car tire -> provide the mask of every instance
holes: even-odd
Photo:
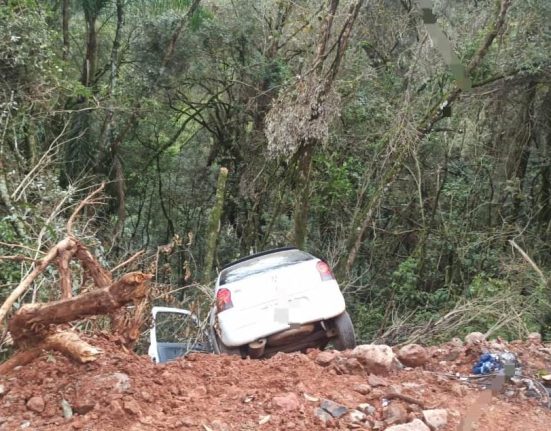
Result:
[[[349,315],[346,311],[333,319],[333,326],[336,331],[336,335],[332,342],[335,349],[339,351],[356,348],[356,343],[355,334],[353,324]]]
[[[211,340],[212,346],[214,353],[218,354],[237,355],[241,355],[240,348],[233,348],[225,346],[220,338],[217,333],[213,328],[210,332],[211,332]]]

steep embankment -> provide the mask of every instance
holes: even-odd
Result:
[[[456,430],[461,420],[482,413],[477,427],[463,429],[494,430],[550,430],[551,411],[541,404],[547,401],[539,383],[533,388],[528,381],[506,384],[499,394],[490,398],[480,379],[461,380],[457,374],[466,375],[484,345],[466,346],[457,341],[426,350],[427,355],[412,352],[412,360],[427,361],[422,367],[396,368],[396,360],[389,361],[390,349],[378,353],[379,367],[374,368],[361,349],[354,354],[311,351],[307,354],[279,354],[269,360],[245,360],[235,357],[197,354],[165,365],[153,365],[149,359],[119,349],[105,338],[97,337],[90,342],[103,349],[103,355],[95,362],[78,366],[59,354],[45,354],[30,364],[16,369],[0,379],[0,430],[178,430],[182,429],[217,430],[314,430],[326,427],[340,429],[390,429],[403,421],[411,423],[407,429],[418,430],[429,429],[421,422],[427,409],[445,409],[446,423],[439,429]],[[551,369],[551,349],[541,344],[520,342],[507,345],[498,343],[486,344],[487,348],[514,351],[521,362],[523,375],[532,377],[539,369]],[[349,409],[338,419],[331,417],[329,410],[336,416],[345,410],[323,400],[330,400]],[[376,370],[378,374],[367,374],[366,368]]]

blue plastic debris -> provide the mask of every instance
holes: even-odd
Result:
[[[490,353],[486,353],[481,355],[477,363],[473,366],[472,373],[477,375],[482,374],[489,374],[494,372],[503,368],[503,364],[500,360],[499,356]]]

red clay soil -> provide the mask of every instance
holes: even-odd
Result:
[[[314,360],[318,352],[279,354],[267,360],[244,360],[237,357],[196,354],[164,365],[154,365],[149,358],[121,350],[108,340],[98,336],[87,341],[105,351],[96,362],[83,365],[76,364],[56,353],[46,353],[35,361],[0,377],[0,430],[185,430],[315,430],[327,428],[344,429],[375,429],[363,424],[351,423],[348,416],[324,423],[313,414],[322,399],[329,399],[353,409],[361,403],[371,403],[376,409],[371,418],[374,422],[382,419],[384,398],[389,392],[397,392],[420,401],[427,408],[445,408],[448,412],[448,422],[444,430],[456,430],[461,419],[477,405],[482,408],[482,416],[470,430],[547,431],[551,430],[551,410],[543,406],[537,397],[531,398],[521,389],[509,384],[486,404],[479,401],[483,393],[480,385],[456,379],[452,373],[467,373],[479,353],[448,345],[431,349],[431,361],[422,368],[397,370],[367,386],[368,377],[364,374],[340,374],[333,368],[320,366]],[[531,374],[542,368],[551,369],[551,349],[520,343],[509,346],[524,364],[524,373]],[[421,408],[410,402],[393,398],[385,403],[402,405],[410,418],[421,417]],[[63,417],[62,400],[66,406],[71,406],[73,417]]]

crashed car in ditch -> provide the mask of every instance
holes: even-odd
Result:
[[[256,358],[268,356],[276,352],[287,352],[304,350],[311,347],[323,348],[330,343],[337,350],[353,349],[356,345],[353,325],[346,310],[344,298],[328,264],[322,260],[296,248],[288,247],[255,254],[229,264],[220,271],[215,284],[215,301],[211,311],[207,330],[210,348],[216,353],[234,354]],[[188,343],[181,344],[183,355],[185,350],[206,351],[207,345],[201,342]],[[150,346],[150,352],[159,349]],[[155,318],[152,334],[155,332]]]

